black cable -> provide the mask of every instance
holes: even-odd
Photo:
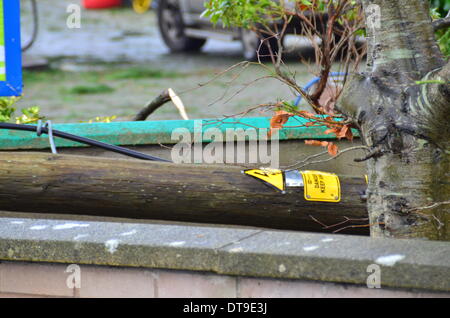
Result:
[[[33,45],[37,38],[39,30],[39,17],[37,5],[36,0],[31,0],[31,5],[33,21],[33,30],[31,38],[22,48],[22,52],[24,52],[28,50]]]
[[[102,142],[87,138],[78,136],[68,133],[56,130],[52,130],[54,136],[93,146],[99,147],[107,150],[125,155],[131,157],[145,160],[167,162],[171,162],[171,161],[149,155],[129,149],[118,146],[107,144]],[[38,127],[33,125],[16,124],[8,123],[0,123],[0,129],[6,129],[36,132]],[[41,132],[47,134],[48,134],[48,127],[41,127]]]

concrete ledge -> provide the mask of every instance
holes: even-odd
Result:
[[[365,288],[369,274],[368,265],[377,264],[381,271],[381,287],[394,289],[450,292],[450,245],[445,242],[375,239],[365,237],[294,232],[223,228],[219,227],[141,224],[86,221],[9,218],[0,218],[0,260],[12,262],[36,262],[103,265],[127,268],[131,267],[213,273],[236,277],[251,277],[261,279],[276,279],[305,280],[323,283],[346,283]]]

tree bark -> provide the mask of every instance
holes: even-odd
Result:
[[[444,59],[436,43],[429,13],[428,1],[416,0],[362,0],[367,13],[375,5],[381,9],[380,22],[378,26],[368,25],[370,51],[366,73],[354,74],[348,81],[338,102],[338,108],[351,119],[359,130],[365,144],[373,149],[367,160],[369,178],[368,199],[368,208],[371,225],[371,235],[375,237],[419,238],[441,240],[450,240],[449,220],[450,208],[445,202],[450,201],[450,181],[449,148],[450,130],[448,122],[450,115],[450,106],[449,65]]]
[[[143,161],[34,153],[13,153],[3,152],[0,157],[0,210],[42,213],[65,213],[115,217],[170,220],[258,226],[281,229],[331,232],[350,225],[368,225],[366,204],[360,196],[366,188],[366,182],[363,176],[355,177],[340,177],[342,198],[340,203],[314,202],[304,200],[303,188],[288,188],[285,194],[268,186],[261,181],[249,176],[242,174],[240,167],[209,165],[181,165]],[[342,233],[368,234],[368,226],[350,228]],[[326,230],[320,222],[329,225],[344,222],[345,218],[358,219]]]

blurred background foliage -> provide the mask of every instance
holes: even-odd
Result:
[[[236,25],[234,26],[248,27],[252,24],[256,23],[260,23],[264,24],[263,16],[268,15],[280,18],[281,14],[281,9],[279,2],[275,2],[270,0],[211,0],[205,2],[206,11],[202,14],[208,17],[216,23],[220,21],[226,26]],[[43,118],[40,114],[40,109],[36,106],[21,109],[19,116],[15,115],[16,109],[14,105],[20,98],[12,98],[0,97],[0,122],[33,123]],[[450,0],[430,0],[431,10],[430,14],[433,19],[438,19],[446,16],[450,9]],[[450,29],[445,29],[437,32],[436,35],[442,52],[448,57],[450,57]],[[310,6],[315,5],[315,10],[326,10],[327,1],[295,0],[299,2],[302,8],[306,9]],[[114,120],[114,116],[110,117],[106,117],[106,122]],[[93,121],[104,121],[98,117]]]
[[[435,19],[445,17],[448,13],[450,9],[450,0],[430,0],[431,8],[432,6],[431,12],[432,18]],[[436,35],[442,52],[448,57],[450,57],[450,29],[438,31]]]

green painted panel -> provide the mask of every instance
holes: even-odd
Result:
[[[116,145],[132,145],[173,144],[177,143],[179,139],[172,139],[172,133],[177,129],[184,129],[192,134],[196,131],[204,131],[211,128],[219,129],[223,134],[228,129],[257,129],[260,135],[266,136],[270,123],[270,117],[255,117],[254,118],[228,119],[221,121],[209,119],[191,120],[176,120],[154,121],[130,122],[96,123],[53,124],[54,129]],[[0,149],[6,150],[11,149],[41,149],[49,147],[48,136],[44,135],[37,137],[36,133],[8,130],[0,130]],[[286,123],[286,127],[280,131],[280,140],[311,139],[334,139],[333,135],[324,135],[325,127],[299,127],[307,122],[304,118],[293,117]],[[56,147],[78,147],[83,145],[55,137]],[[207,138],[202,138],[202,142],[210,142]]]

